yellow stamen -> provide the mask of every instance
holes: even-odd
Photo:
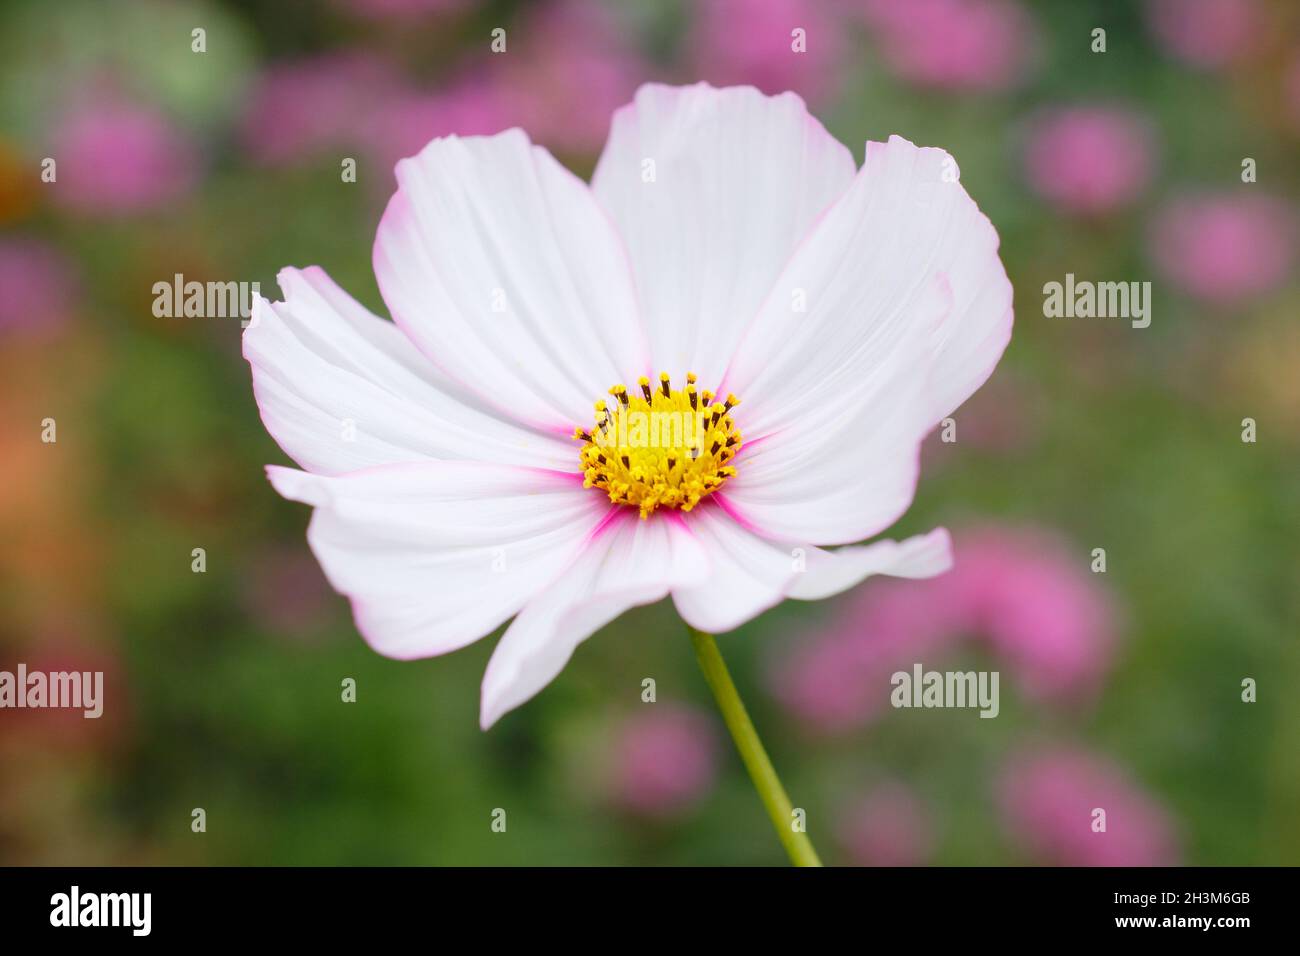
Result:
[[[713,403],[713,392],[696,390],[696,374],[688,372],[686,388],[673,390],[668,372],[659,376],[659,391],[652,391],[648,376],[638,380],[642,396],[633,396],[622,383],[608,389],[616,400],[611,410],[603,400],[595,402],[597,428],[589,432],[575,427],[574,438],[584,443],[580,453],[585,487],[601,488],[613,503],[637,508],[643,520],[660,507],[689,511],[737,473],[730,463],[744,442],[729,413],[741,400],[729,393],[724,403]]]

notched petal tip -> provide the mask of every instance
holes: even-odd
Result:
[[[317,264],[304,267],[284,266],[275,274],[281,297],[277,299],[264,295],[259,291],[255,294],[249,320],[242,333],[244,358],[251,363],[256,360],[247,351],[249,339],[253,330],[263,328],[267,321],[277,319],[276,306],[289,306],[293,300],[302,297],[305,289],[316,283],[333,284],[325,270]]]

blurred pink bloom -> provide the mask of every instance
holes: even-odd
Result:
[[[184,196],[197,182],[199,157],[197,150],[162,114],[146,106],[115,98],[106,98],[73,110],[59,119],[53,134],[53,156],[57,162],[57,182],[52,188],[55,199],[64,206],[86,214],[128,214],[154,209]]]
[[[930,858],[933,846],[932,828],[928,811],[914,792],[904,784],[892,781],[875,787],[852,808],[842,821],[839,828],[839,840],[853,864],[864,866],[916,866],[925,864]]]
[[[714,784],[717,771],[717,739],[713,722],[700,712],[682,705],[658,703],[645,707],[620,728],[611,759],[613,774],[613,799],[622,809],[637,815],[655,818],[665,818],[683,813],[705,796]]]
[[[395,96],[398,81],[386,65],[365,55],[347,53],[273,65],[264,72],[250,95],[243,121],[243,137],[250,155],[258,162],[274,165],[297,162],[323,150],[334,149],[363,142],[363,122]]]
[[[384,185],[391,187],[393,167],[399,159],[418,154],[432,139],[454,135],[463,136],[494,134],[515,124],[516,115],[499,86],[476,74],[455,81],[440,91],[426,93],[408,92],[398,94],[378,107],[365,125],[367,151],[373,160],[385,173]]]
[[[1153,165],[1153,147],[1151,131],[1141,117],[1127,110],[1102,107],[1078,107],[1061,110],[1045,117],[1035,124],[1026,150],[1025,161],[1030,185],[1038,195],[1068,212],[1084,215],[1104,214],[1130,203],[1144,190],[1151,176]]]
[[[1186,293],[1220,306],[1231,306],[1271,292],[1286,280],[1295,255],[1296,225],[1291,209],[1282,201],[1266,195],[1220,194],[1185,198],[1172,203],[1159,215],[1151,232],[1152,256],[1165,275]]]
[[[1240,59],[1250,50],[1259,36],[1262,25],[1255,0],[1147,0],[1147,20],[1157,42],[1167,54],[1201,68],[1212,69],[1222,67]]]
[[[1068,546],[1047,531],[990,528],[967,533],[959,543],[954,571],[934,584],[947,583],[947,598],[963,611],[962,628],[987,643],[1001,660],[1010,665],[1023,692],[1034,699],[1075,698],[1095,691],[1110,661],[1116,627],[1110,600],[1089,569],[1089,552]]]
[[[915,85],[944,89],[982,92],[1004,90],[1014,85],[1027,70],[1036,44],[1036,35],[1026,10],[1013,0],[862,0],[862,13],[878,37],[878,49],[899,76]]]
[[[922,581],[882,581],[854,593],[842,602],[829,628],[772,671],[772,690],[786,707],[814,730],[833,733],[869,723],[888,707],[891,675],[918,662],[932,668],[966,637],[983,641],[1014,674],[1022,693],[1034,699],[1068,702],[1094,693],[1109,663],[1116,629],[1110,603],[1087,569],[1087,554],[1072,552],[1050,535],[1036,530],[997,529],[972,530],[956,537],[955,565],[949,574]]]
[[[1164,808],[1130,779],[1124,771],[1104,757],[1079,750],[1063,749],[1024,754],[1012,760],[1001,774],[998,796],[1006,832],[1033,860],[1041,863],[1072,866],[1156,866],[1174,864],[1178,857],[1172,824]],[[1105,810],[1105,832],[1093,832],[1095,809]]]
[[[411,19],[433,14],[449,13],[464,9],[472,5],[473,0],[335,0],[336,5],[360,16],[376,19]]]
[[[586,0],[565,0],[532,8],[512,35],[508,53],[492,59],[504,96],[516,112],[512,123],[526,127],[533,139],[559,152],[595,155],[601,150],[609,133],[611,113],[630,102],[639,84],[649,78],[649,68],[631,43],[625,30],[608,7]]]
[[[507,53],[489,58],[488,64],[429,91],[411,91],[394,95],[379,106],[364,127],[372,157],[387,171],[400,159],[417,154],[431,139],[453,135],[490,135],[517,125],[528,129],[532,139],[562,153],[597,154],[608,136],[610,114],[629,101],[646,70],[639,56],[623,42],[619,26],[607,9],[579,0],[536,7],[508,37]]]
[[[70,317],[73,307],[75,283],[72,265],[53,245],[37,239],[11,236],[0,238],[0,299],[0,334],[20,331],[41,333],[54,330],[64,325]]]
[[[1296,52],[1292,57],[1283,75],[1283,93],[1285,105],[1290,121],[1296,128],[1300,130],[1300,52]]]
[[[816,103],[831,96],[845,52],[841,25],[828,18],[826,6],[809,0],[700,0],[692,6],[694,17],[689,45],[695,75],[716,85],[748,84],[773,94],[791,90]],[[804,52],[794,51],[794,29],[802,29]]]
[[[959,636],[955,609],[935,599],[935,589],[924,587],[927,582],[900,580],[893,586],[860,590],[839,604],[834,619],[823,633],[772,669],[770,687],[784,706],[812,729],[824,733],[840,732],[869,723],[888,707],[891,675],[917,661],[937,660],[949,650]],[[951,574],[933,580],[936,585],[950,578]]]

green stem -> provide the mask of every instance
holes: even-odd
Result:
[[[701,668],[718,704],[735,744],[782,843],[795,866],[822,866],[807,834],[794,830],[792,805],[739,696],[713,635],[687,627]]]

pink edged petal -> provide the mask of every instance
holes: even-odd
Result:
[[[679,89],[650,83],[639,90],[633,103],[615,113],[609,140],[592,179],[592,190],[618,226],[632,260],[643,319],[650,336],[655,370],[699,373],[702,388],[715,388],[746,325],[753,319],[795,247],[816,219],[851,183],[855,169],[852,154],[809,115],[802,100],[792,92],[769,98],[751,87],[716,89],[703,83]]]
[[[806,571],[798,576],[787,590],[787,596],[801,600],[821,600],[846,590],[872,575],[881,574],[904,578],[930,578],[947,572],[953,565],[951,538],[946,529],[937,528],[924,535],[913,536],[902,541],[882,540],[859,546],[846,547],[835,550],[809,549]]]
[[[775,292],[801,290],[806,294],[806,312],[791,308],[791,295],[773,294],[746,333],[724,382],[746,400],[745,422],[756,437],[815,420],[827,402],[850,403],[861,393],[874,390],[874,371],[920,342],[923,351],[899,369],[926,378],[924,400],[916,415],[927,429],[958,406],[990,375],[1010,338],[1012,288],[999,258],[997,232],[961,186],[952,158],[941,149],[918,147],[896,135],[886,143],[867,143],[866,161],[851,187],[816,225],[777,281]]]
[[[690,514],[685,526],[699,541],[712,565],[708,576],[673,588],[673,601],[684,620],[692,626],[715,634],[733,630],[789,597],[807,600],[821,599],[843,591],[871,575],[884,574],[901,577],[929,577],[945,572],[951,565],[951,545],[947,530],[940,529],[900,542],[884,540],[865,545],[829,551],[812,546],[769,540],[745,528],[718,506],[702,506]]]
[[[694,509],[686,519],[686,528],[698,539],[708,556],[712,568],[707,576],[686,582],[673,590],[674,604],[684,620],[697,629],[713,633],[730,631],[782,601],[787,587],[797,574],[800,559],[795,547],[788,548],[748,531],[718,506],[705,504]]]
[[[416,156],[397,163],[399,189],[390,202],[377,232],[373,262],[381,292],[398,325],[450,376],[520,422],[566,436],[576,424],[590,424],[593,401],[606,395],[610,386],[646,373],[648,357],[626,254],[615,230],[584,184],[516,128],[494,136],[435,139]]]
[[[859,540],[883,529],[911,502],[919,440],[987,379],[1009,340],[1012,319],[1010,283],[997,255],[997,233],[962,188],[947,154],[893,137],[887,144],[869,143],[864,167],[848,192],[827,212],[796,253],[742,342],[723,384],[745,400],[733,416],[748,442],[726,493],[737,510],[772,536],[829,544]],[[789,307],[795,290],[807,296],[805,313]]]
[[[860,406],[828,404],[815,424],[755,440],[748,437],[735,461],[737,473],[717,495],[736,519],[768,538],[829,545],[855,543],[876,535],[894,523],[912,503],[919,475],[920,437],[913,415],[907,413],[919,403],[923,381],[919,376],[903,374],[897,367],[907,364],[905,349],[901,358],[882,367],[874,392],[864,392]],[[876,408],[899,406],[894,413],[872,414]]]
[[[272,465],[267,474],[280,495],[315,506],[307,539],[333,587],[351,599],[358,629],[378,653],[404,660],[453,651],[491,632],[552,582],[610,510],[608,503],[584,489],[574,475],[495,464],[432,461],[381,466],[330,478]]]
[[[503,715],[533,697],[558,675],[581,642],[629,608],[660,600],[679,584],[705,576],[709,564],[701,548],[676,517],[642,521],[632,509],[616,508],[574,561],[516,617],[496,647],[483,679],[480,723],[486,730]]]
[[[301,270],[285,268],[278,277],[286,301],[273,303],[259,297],[243,339],[243,352],[251,367],[254,391],[266,427],[284,451],[304,468],[319,474],[337,474],[377,465],[430,458],[478,460],[575,470],[575,458],[571,443],[510,423],[483,409],[481,402],[441,374],[392,323],[374,316],[342,290],[318,267]]]

